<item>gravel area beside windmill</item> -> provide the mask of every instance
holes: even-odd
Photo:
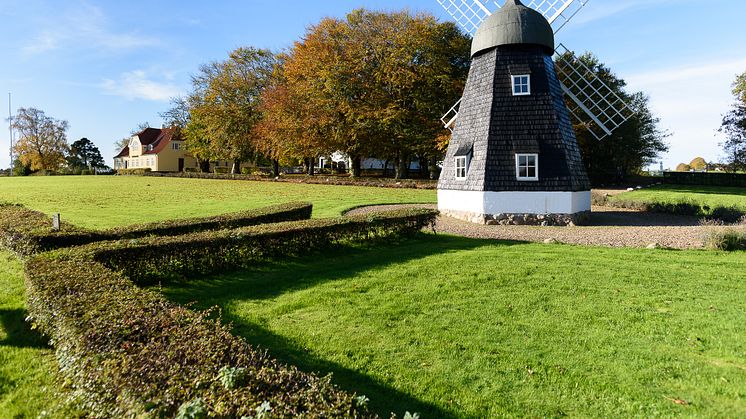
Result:
[[[724,227],[722,226],[700,225],[700,220],[695,217],[640,212],[632,210],[594,206],[590,225],[569,227],[553,227],[502,225],[492,226],[475,224],[444,216],[439,217],[436,226],[436,232],[474,238],[539,242],[554,241],[571,244],[617,247],[662,247],[680,249],[702,248],[705,237],[712,231],[730,228],[746,231],[746,225]],[[427,205],[392,205],[364,207],[351,210],[348,214],[362,214],[406,207],[436,208],[435,204]]]

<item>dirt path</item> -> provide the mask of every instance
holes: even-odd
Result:
[[[490,226],[475,224],[445,216],[438,217],[436,231],[465,237],[538,242],[554,240],[564,243],[613,247],[645,247],[655,244],[664,247],[682,249],[701,248],[705,237],[712,231],[720,229],[733,228],[746,231],[746,226],[723,227],[719,226],[702,226],[697,217],[639,212],[625,209],[593,206],[590,225],[570,227],[508,226]],[[436,208],[436,205],[390,205],[365,207],[352,210],[347,214],[360,214],[406,207]]]

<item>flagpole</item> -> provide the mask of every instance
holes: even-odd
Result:
[[[8,96],[8,105],[9,119],[8,117],[9,123],[9,145],[10,143],[9,152],[10,163],[9,166],[9,176],[13,176],[14,163],[13,160],[13,138],[12,117],[11,94],[9,91]]]

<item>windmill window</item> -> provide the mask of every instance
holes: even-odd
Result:
[[[467,160],[466,156],[456,156],[455,159],[456,174],[455,174],[457,179],[462,179],[466,178],[467,168]]]
[[[513,95],[515,96],[530,95],[530,75],[513,75],[512,78]]]
[[[516,176],[518,181],[538,181],[538,154],[516,154]]]

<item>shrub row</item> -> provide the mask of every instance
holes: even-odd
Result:
[[[401,180],[385,178],[352,178],[345,176],[330,176],[320,175],[316,176],[294,175],[284,175],[278,178],[245,174],[232,174],[191,172],[175,173],[153,172],[145,172],[143,176],[209,179],[233,180],[285,182],[292,183],[357,186],[397,188],[422,189],[437,189],[437,181],[433,180],[425,180],[405,179]]]
[[[290,203],[279,205],[209,217],[174,220],[135,225],[100,231],[85,230],[63,222],[60,229],[56,231],[52,229],[51,218],[40,212],[31,210],[19,205],[0,204],[0,236],[4,245],[23,257],[38,252],[108,240],[135,239],[150,236],[173,236],[208,230],[229,229],[260,224],[309,219],[312,212],[312,203]]]
[[[282,256],[293,256],[315,251],[337,245],[369,241],[381,238],[393,238],[410,236],[433,224],[438,211],[423,209],[407,209],[366,215],[266,224],[238,229],[204,232],[174,237],[154,237],[142,239],[99,243],[87,246],[80,251],[91,252],[95,260],[123,273],[140,285],[147,285],[196,274],[204,274],[222,270],[252,266],[258,261],[271,259]]]
[[[727,223],[738,223],[742,218],[746,216],[746,211],[738,207],[719,206],[713,207],[702,205],[693,201],[663,202],[648,202],[623,199],[607,199],[598,194],[593,196],[593,203],[596,205],[604,205],[612,207],[634,209],[640,211],[703,217],[707,219],[718,220]]]
[[[156,417],[363,417],[368,416],[364,397],[357,398],[334,387],[328,377],[320,378],[275,361],[240,338],[233,336],[214,311],[199,313],[182,308],[165,300],[155,292],[137,287],[133,282],[146,283],[154,279],[249,265],[257,261],[322,249],[334,244],[355,242],[363,238],[394,238],[413,233],[433,223],[437,212],[425,210],[406,210],[370,216],[290,222],[229,230],[193,233],[175,237],[161,237],[94,243],[85,246],[44,253],[29,259],[26,265],[26,281],[30,318],[53,342],[62,370],[74,387],[79,399],[92,416],[123,417],[151,416]]]

